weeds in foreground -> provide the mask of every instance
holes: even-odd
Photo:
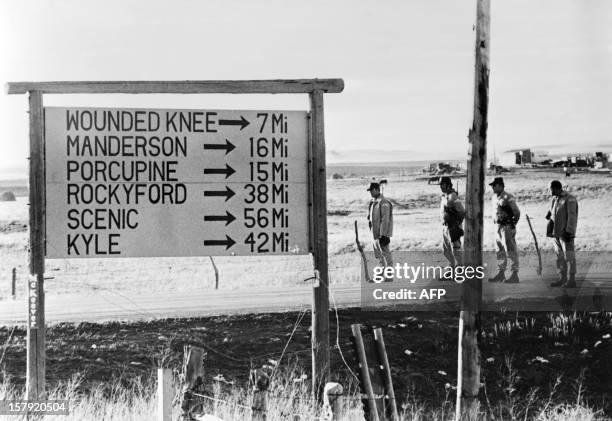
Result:
[[[488,386],[493,390],[484,389],[481,410],[481,420],[594,421],[609,419],[604,413],[591,407],[585,398],[585,372],[573,379],[560,377],[552,378],[552,384],[526,389],[518,384],[526,382],[527,374],[519,370],[513,356],[506,354],[501,371],[494,372],[500,378]],[[111,380],[95,387],[83,388],[84,376],[76,376],[49,391],[49,399],[66,399],[70,401],[71,414],[61,420],[115,420],[128,421],[156,419],[156,407],[157,403],[155,379],[124,378]],[[311,398],[309,377],[295,361],[282,364],[269,360],[274,373],[270,387],[268,421],[289,419],[312,420],[322,416],[321,407]],[[528,332],[530,337],[539,335],[560,342],[580,341],[586,329],[596,331],[605,343],[609,338],[609,334],[601,335],[602,328],[610,326],[610,314],[575,314],[550,314],[544,325],[539,325],[531,318],[517,318],[509,323],[498,324],[488,335],[509,336]],[[253,384],[239,385],[223,380],[222,377],[211,383],[210,391],[200,398],[204,411],[227,421],[232,420],[250,419],[250,409],[253,397]],[[425,420],[454,420],[455,402],[455,388],[448,383],[439,402],[432,403],[420,400],[417,393],[409,387],[407,396],[397,397],[404,403],[400,409],[402,420],[418,421]],[[347,384],[343,398],[344,420],[363,420],[363,411],[359,393],[355,384]],[[0,385],[0,400],[21,399],[24,390],[16,387],[6,373],[2,373]],[[166,365],[171,357],[167,346],[159,349],[150,359],[157,364]],[[178,379],[175,383],[174,419],[178,418],[180,389]],[[25,421],[25,417],[5,417],[0,419]],[[58,417],[48,417],[41,420],[54,420]],[[570,393],[562,393],[563,386]],[[11,340],[10,334],[5,347]]]
[[[106,420],[111,421],[135,421],[156,419],[157,399],[153,382],[144,383],[134,382],[131,387],[125,388],[118,382],[92,389],[88,394],[80,393],[81,376],[75,376],[69,381],[61,384],[49,392],[48,399],[70,400],[70,414],[61,420],[70,421]],[[602,412],[594,410],[582,402],[580,386],[574,403],[555,403],[555,387],[546,399],[537,399],[537,390],[533,389],[525,396],[517,396],[513,384],[519,378],[512,365],[512,361],[508,357],[506,378],[504,382],[506,398],[492,405],[487,396],[481,411],[481,420],[587,421],[602,421],[607,419]],[[320,406],[311,398],[310,390],[304,375],[296,365],[278,372],[270,390],[267,421],[280,421],[289,419],[310,420],[319,419],[322,415]],[[250,405],[252,398],[252,389],[216,382],[209,397],[202,399],[203,411],[225,420],[250,420]],[[449,388],[443,401],[435,408],[431,408],[409,396],[405,400],[405,404],[400,408],[402,421],[454,420],[455,393]],[[344,396],[343,421],[364,420],[359,393],[352,385]],[[0,400],[20,399],[22,392],[13,387],[7,377],[0,385]],[[179,401],[175,398],[173,420],[179,417]],[[26,421],[26,416],[12,416],[9,421]],[[38,419],[45,421],[58,418],[49,416]],[[179,389],[177,384],[175,388],[177,399]]]

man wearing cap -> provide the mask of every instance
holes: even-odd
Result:
[[[518,271],[519,269],[518,250],[515,237],[516,235],[516,225],[520,218],[520,211],[512,194],[506,192],[503,177],[496,177],[490,185],[494,193],[493,201],[494,209],[494,223],[497,225],[496,232],[497,258],[498,268],[496,275],[488,280],[492,282],[519,283]],[[505,279],[505,271],[507,267],[508,260],[511,261],[510,268],[512,273],[509,278]]]
[[[556,263],[559,274],[559,280],[550,284],[553,287],[575,288],[576,259],[575,255],[574,240],[576,233],[578,213],[578,203],[574,196],[563,190],[561,182],[557,180],[551,182],[550,188],[552,197],[551,205],[546,217],[549,221],[549,229],[547,229],[547,235],[553,239],[553,243],[557,259]],[[569,265],[569,281],[567,276],[568,272]]]
[[[391,202],[384,197],[381,192],[380,183],[372,182],[367,190],[370,192],[372,198],[369,205],[368,216],[368,222],[373,238],[373,245],[375,257],[378,259],[382,267],[393,267],[393,262],[392,255],[389,248],[390,242],[393,232],[393,208]]]
[[[443,176],[440,180],[440,188],[442,192],[440,205],[441,221],[443,225],[443,248],[444,254],[452,267],[462,264],[461,249],[461,237],[463,234],[462,224],[465,216],[465,210],[458,196],[457,192],[453,189],[453,185],[450,177]]]

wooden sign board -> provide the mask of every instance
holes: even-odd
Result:
[[[300,111],[267,111],[76,108],[46,107],[45,111],[46,217],[46,257],[52,258],[200,256],[214,255],[309,254],[308,114]]]

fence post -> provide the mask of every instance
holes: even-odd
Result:
[[[14,268],[13,267],[12,272],[11,292],[12,299],[15,299],[16,297],[16,268]]]
[[[392,421],[398,421],[400,420],[392,379],[390,366],[381,328],[374,329],[374,336],[377,347],[380,364],[383,368],[385,388],[387,396],[388,405],[388,409],[390,409],[391,417]]]
[[[217,290],[219,286],[219,271],[212,256],[209,256],[210,260],[214,270],[215,278],[215,290]]]
[[[192,392],[199,390],[203,382],[204,375],[203,358],[205,354],[203,349],[193,346],[186,346],[184,348],[184,358],[183,365],[184,383],[182,391],[181,414],[181,419],[188,421],[192,419],[192,413],[196,405],[194,402]]]
[[[158,400],[157,411],[158,415],[157,416],[158,421],[172,421],[172,372],[170,369],[162,368],[158,368],[157,372],[158,378],[157,396]]]
[[[260,373],[257,377],[254,393],[252,407],[252,421],[264,421],[267,419],[268,399],[268,390],[270,381],[268,377],[265,373]]]
[[[365,407],[366,411],[365,418],[369,421],[380,421],[378,414],[377,404],[375,398],[372,381],[370,375],[370,371],[367,360],[365,347],[362,335],[361,334],[361,324],[352,324],[351,327],[353,338],[354,339],[360,368],[362,388],[365,396],[367,406]]]
[[[324,416],[326,421],[337,421],[341,419],[343,415],[342,412],[342,406],[341,397],[344,391],[342,385],[338,383],[334,382],[330,382],[325,385],[324,392],[323,403],[324,401]]]

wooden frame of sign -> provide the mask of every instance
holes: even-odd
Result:
[[[294,79],[290,80],[197,81],[98,81],[24,82],[11,82],[6,85],[6,94],[29,94],[30,155],[29,178],[29,221],[30,227],[29,250],[29,267],[30,271],[28,308],[26,398],[33,400],[42,398],[45,393],[45,326],[44,303],[45,232],[45,152],[43,94],[269,94],[310,94],[309,165],[310,175],[309,198],[309,241],[319,279],[313,293],[312,346],[313,390],[317,390],[329,380],[329,311],[326,182],[323,98],[323,93],[341,93],[345,87],[342,79]]]

